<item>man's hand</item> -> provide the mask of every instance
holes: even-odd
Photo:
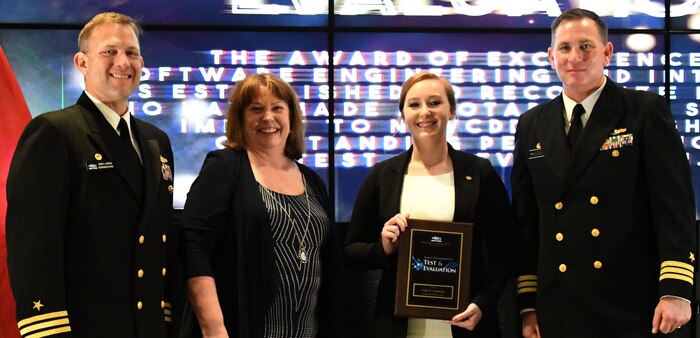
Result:
[[[536,311],[525,312],[522,316],[522,334],[524,338],[540,338],[540,334],[539,329],[537,322]]]
[[[655,310],[652,325],[652,334],[658,333],[659,331],[664,334],[670,333],[678,329],[689,321],[691,317],[691,307],[689,302],[681,298],[671,296],[661,298]]]

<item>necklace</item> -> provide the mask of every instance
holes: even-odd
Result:
[[[287,217],[292,223],[292,228],[294,232],[296,238],[299,243],[299,249],[297,253],[297,257],[301,263],[308,263],[308,258],[305,243],[306,238],[308,234],[309,227],[310,221],[310,204],[308,194],[306,181],[304,176],[302,173],[302,180],[304,188],[304,193],[306,201],[307,207],[307,218],[304,230],[302,236],[300,237],[298,232],[296,222],[294,218],[292,218],[286,207],[279,201],[275,197],[269,189],[261,185],[274,202],[277,206],[278,205]]]
[[[439,161],[430,165],[429,165],[424,162],[423,163],[424,166],[428,171],[436,169],[440,166],[444,166],[446,163],[445,159],[443,159]]]

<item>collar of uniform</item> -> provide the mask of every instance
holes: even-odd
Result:
[[[88,97],[95,105],[103,115],[108,122],[118,134],[117,128],[120,120],[120,118],[124,118],[128,126],[131,126],[130,122],[131,112],[127,111],[122,117],[112,109],[102,102],[93,96],[86,90],[85,92]]]
[[[589,118],[595,104],[600,96],[605,85],[607,81],[607,77],[604,77],[604,80],[600,87],[581,102],[585,110],[585,113],[581,117],[582,125],[585,126]],[[565,121],[567,121],[567,129],[570,124],[571,117],[573,113],[573,110],[577,103],[577,102],[570,98],[562,91],[562,95],[564,106]]]

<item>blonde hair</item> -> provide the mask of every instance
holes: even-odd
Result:
[[[115,23],[116,24],[127,25],[133,30],[137,38],[141,35],[143,31],[141,27],[137,24],[135,20],[128,16],[123,14],[112,12],[104,12],[96,15],[85,25],[79,34],[78,39],[79,52],[86,52],[88,47],[88,39],[96,27],[103,24]]]

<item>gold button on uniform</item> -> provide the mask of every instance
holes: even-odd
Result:
[[[140,244],[143,244],[145,240],[145,237],[142,235],[141,235],[138,240]]]
[[[563,203],[561,202],[557,202],[555,205],[555,209],[558,210],[564,209],[563,208]]]
[[[140,301],[138,301],[137,304],[137,309],[141,310],[143,306],[142,302]]]
[[[602,262],[596,260],[593,264],[594,268],[596,269],[600,269],[602,266]]]
[[[594,196],[593,195],[590,199],[590,203],[593,205],[597,205],[599,201],[598,197]]]
[[[166,268],[164,268],[166,267],[162,268],[162,275],[165,276],[166,274]]]
[[[598,237],[600,235],[600,231],[596,228],[594,228],[593,230],[592,228],[591,235],[594,237]]]
[[[564,237],[562,233],[557,233],[556,236],[555,235],[557,241],[562,241]]]
[[[167,239],[166,234],[163,234],[162,237],[162,242],[165,243]]]
[[[142,278],[144,274],[144,273],[143,269],[139,269],[137,273],[138,278]]]
[[[163,309],[165,306],[165,302],[163,301],[161,301],[161,308]]]
[[[560,272],[565,272],[567,270],[567,266],[564,264],[560,264],[559,269]]]
[[[614,157],[618,157],[619,155],[619,151],[617,150],[613,150],[612,152],[612,156]]]

